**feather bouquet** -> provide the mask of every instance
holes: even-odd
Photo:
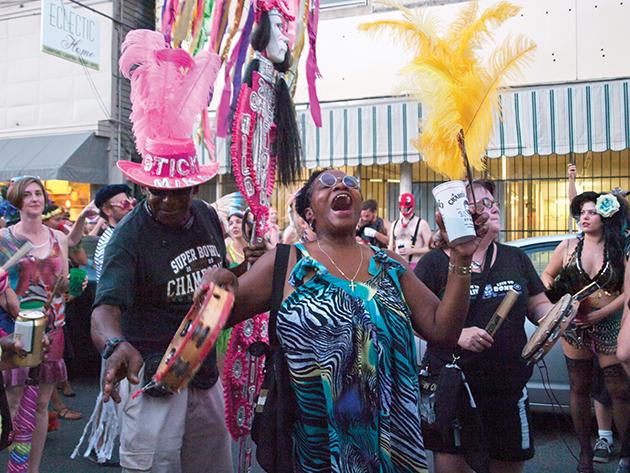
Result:
[[[499,108],[498,89],[517,72],[536,47],[533,42],[522,36],[508,37],[491,52],[488,60],[484,62],[480,54],[494,39],[493,30],[518,13],[521,7],[502,1],[480,12],[477,1],[473,1],[463,8],[455,20],[441,36],[436,32],[438,23],[423,10],[412,10],[393,2],[381,2],[399,10],[404,18],[399,20],[385,20],[361,24],[360,30],[371,32],[391,31],[404,47],[412,52],[414,56],[402,72],[410,79],[415,95],[428,109],[427,119],[423,125],[422,133],[411,142],[432,169],[453,179],[461,179],[466,175],[467,167],[460,158],[464,143],[458,143],[458,135],[464,134],[470,163],[475,169],[481,170],[484,166],[484,156],[493,129],[493,112]]]
[[[220,67],[220,59],[217,54],[204,50],[192,58],[184,49],[170,47],[161,33],[148,30],[134,30],[127,34],[123,46],[119,64],[122,74],[131,81],[132,120],[137,150],[143,156],[149,140],[158,140],[189,141],[193,130],[192,126],[196,116],[206,109],[209,97]]]

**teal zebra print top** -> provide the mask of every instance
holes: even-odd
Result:
[[[402,294],[399,278],[406,268],[375,246],[369,267],[370,279],[365,283],[357,283],[353,292],[348,281],[332,275],[324,265],[312,258],[303,245],[295,244],[302,255],[291,273],[289,282],[296,289],[283,301],[277,316],[277,335],[287,359],[292,387],[296,394],[299,413],[293,432],[295,472],[357,472],[427,472],[418,408],[419,393],[414,340],[409,311]],[[314,275],[305,281],[308,274]]]

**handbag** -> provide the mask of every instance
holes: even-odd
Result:
[[[297,418],[297,403],[294,392],[290,385],[287,361],[276,335],[276,318],[282,299],[290,249],[289,245],[277,244],[272,284],[272,294],[270,302],[269,333],[269,345],[264,352],[266,357],[265,362],[264,377],[255,408],[251,432],[252,439],[256,444],[256,458],[261,467],[267,472],[282,473],[290,473],[294,472],[293,463],[293,449],[292,432],[294,423]]]
[[[468,465],[477,473],[489,473],[489,457],[484,445],[484,436],[483,427],[478,409],[464,373],[458,364],[460,349],[456,348],[452,356],[452,361],[446,364],[436,373],[431,373],[429,358],[427,352],[421,363],[422,367],[419,374],[420,398],[420,412],[422,428],[438,431],[445,443],[453,443],[457,449],[461,449]],[[481,297],[488,279],[488,272],[485,272],[479,284],[479,291],[469,307],[469,311],[477,304]],[[489,247],[485,257],[484,268],[489,269],[493,258],[494,244]]]

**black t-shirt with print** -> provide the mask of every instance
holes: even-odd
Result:
[[[461,358],[458,362],[471,382],[488,383],[488,388],[500,385],[509,391],[521,391],[532,373],[532,367],[525,364],[520,355],[527,341],[527,337],[524,326],[528,311],[527,306],[528,298],[545,291],[544,286],[527,255],[521,249],[497,243],[497,255],[494,265],[487,271],[472,274],[470,290],[470,309],[464,326],[485,328],[509,289],[513,288],[521,293],[508,316],[495,335],[492,347],[480,353],[458,349]],[[425,283],[430,290],[442,298],[448,275],[448,256],[441,250],[434,249],[420,260],[415,269],[416,276]],[[441,365],[452,360],[453,351],[428,345],[427,354],[430,364]],[[478,299],[479,287],[483,280],[487,281]]]
[[[122,329],[125,339],[140,351],[144,359],[163,354],[191,306],[194,291],[207,267],[223,267],[225,263],[225,245],[217,213],[200,201],[193,201],[191,209],[192,217],[184,227],[170,227],[162,225],[153,218],[146,203],[139,205],[118,224],[106,248],[103,268],[99,282],[94,306],[106,304],[120,307],[122,312]],[[192,382],[194,387],[209,388],[217,381],[216,354],[213,349]]]

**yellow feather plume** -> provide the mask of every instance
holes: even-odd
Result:
[[[517,73],[536,47],[532,41],[520,35],[513,38],[509,37],[493,51],[487,61],[482,62],[479,52],[485,44],[494,40],[493,30],[518,13],[521,8],[503,0],[480,13],[477,1],[470,2],[460,13],[442,36],[436,33],[436,19],[428,17],[422,10],[413,11],[390,0],[385,0],[385,4],[396,8],[404,14],[402,20],[387,20],[365,23],[359,26],[359,30],[376,33],[390,31],[401,44],[415,55],[402,72],[410,79],[417,97],[428,109],[422,133],[411,142],[431,168],[454,179],[461,179],[466,175],[466,170],[457,141],[457,134],[463,129],[470,165],[476,169],[483,170],[485,153],[493,129],[493,112],[499,108],[498,97],[499,89],[506,81]]]

